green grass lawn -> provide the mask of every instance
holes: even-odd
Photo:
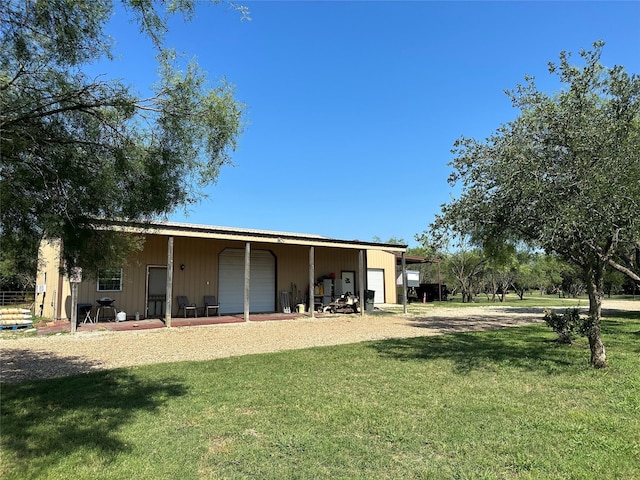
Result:
[[[487,332],[374,342],[190,363],[176,363],[102,372],[62,379],[2,385],[2,453],[0,475],[5,479],[336,479],[640,479],[640,315],[628,313],[604,320],[604,336],[610,367],[599,371],[588,366],[588,346],[582,338],[572,346],[559,346],[549,328],[539,325]]]

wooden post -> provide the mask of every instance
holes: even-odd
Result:
[[[173,287],[172,289],[173,277],[173,261],[174,241],[174,237],[170,236],[168,239],[167,267],[166,286],[166,302],[165,323],[167,327],[171,327],[172,303],[172,295]]]
[[[401,260],[402,264],[403,288],[403,311],[406,315],[408,312],[407,306],[408,296],[408,278],[406,268],[406,259],[405,252],[402,252]]]
[[[439,302],[442,302],[442,294],[441,275],[440,264],[440,260],[439,258],[437,262],[438,266],[438,278],[439,298]]]
[[[309,305],[310,315],[313,319],[315,315],[315,304],[314,291],[315,269],[315,255],[314,248],[315,247],[311,246],[309,252]]]
[[[77,297],[78,285],[82,280],[82,269],[78,267],[75,267],[71,270],[69,279],[71,286],[71,332],[72,334],[76,333],[77,327]]]
[[[78,283],[72,280],[71,285],[71,333],[75,335],[77,328],[77,297]]]
[[[364,284],[365,286],[365,272],[364,251],[360,249],[359,254],[359,292],[361,316],[363,316],[366,308],[366,302]]]
[[[250,302],[250,269],[251,247],[250,242],[246,242],[245,247],[244,284],[244,321],[247,322],[249,321]]]

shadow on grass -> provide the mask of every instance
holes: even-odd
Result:
[[[382,356],[408,361],[413,360],[422,360],[426,361],[442,359],[451,361],[455,372],[466,373],[475,369],[485,369],[503,365],[530,370],[539,370],[552,373],[566,368],[574,364],[569,350],[582,349],[577,346],[569,347],[560,345],[540,326],[528,326],[501,330],[469,333],[457,333],[434,336],[387,340],[371,344]]]
[[[609,318],[640,321],[640,311],[631,311],[612,309],[603,309],[602,314],[604,322],[610,319]]]
[[[588,344],[584,337],[577,338],[572,345],[558,343],[556,336],[544,325],[529,325],[516,328],[504,328],[504,323],[497,324],[492,327],[488,322],[482,329],[491,331],[469,332],[469,318],[450,320],[426,319],[422,322],[417,322],[413,325],[420,328],[447,327],[451,334],[386,340],[370,344],[380,355],[405,361],[418,360],[426,361],[443,359],[452,362],[454,372],[465,373],[475,369],[489,369],[504,366],[514,367],[533,371],[537,370],[552,374],[571,370],[589,368],[588,363],[590,354]],[[640,312],[615,312],[615,318],[610,319],[604,318],[602,324],[604,342],[621,349],[634,350],[638,348],[637,337],[640,333]],[[480,323],[482,319],[471,319]]]
[[[609,347],[609,352],[613,349],[623,348],[632,351],[636,353],[640,353],[640,312],[636,311],[607,311],[602,314],[606,316],[603,320],[603,331],[605,347]]]
[[[21,477],[21,472],[28,472],[29,478],[37,478],[42,473],[50,472],[53,465],[71,455],[92,456],[102,463],[110,463],[121,452],[127,452],[132,448],[119,438],[120,429],[141,411],[153,412],[163,405],[168,398],[185,395],[187,390],[180,382],[164,379],[161,383],[140,378],[124,370],[113,370],[70,377],[2,385],[2,409],[1,413],[4,472],[10,471],[16,479]]]

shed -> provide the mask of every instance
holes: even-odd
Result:
[[[77,285],[77,303],[94,304],[101,297],[111,297],[118,311],[124,311],[129,319],[137,313],[140,318],[162,317],[169,326],[172,316],[177,314],[176,296],[185,294],[193,303],[202,304],[204,296],[217,296],[222,314],[243,314],[247,322],[251,313],[282,311],[281,292],[287,293],[293,304],[300,302],[309,304],[319,279],[325,277],[334,278],[335,295],[340,285],[349,284],[354,292],[362,298],[367,287],[368,256],[373,256],[390,272],[395,272],[395,255],[405,255],[407,246],[330,238],[319,235],[167,222],[147,224],[131,222],[110,222],[95,228],[104,228],[144,237],[144,248],[132,256],[125,265],[111,266],[100,272],[97,279],[85,278]],[[63,246],[58,239],[46,239],[40,245],[36,305],[42,316],[55,319],[71,319],[71,281],[60,273]],[[395,281],[385,283],[389,298],[396,298]]]

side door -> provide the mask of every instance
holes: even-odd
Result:
[[[152,266],[147,266],[146,310],[145,317],[148,318],[164,318],[166,311],[166,294],[167,270],[166,266]]]

